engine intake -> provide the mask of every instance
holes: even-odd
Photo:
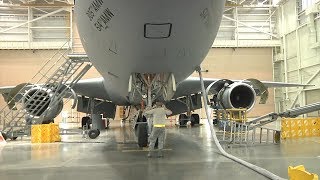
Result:
[[[222,89],[218,94],[218,100],[221,105],[225,108],[227,109],[236,108],[246,108],[248,111],[252,109],[255,103],[256,95],[255,91],[250,85],[243,83],[241,83],[237,82],[230,85],[225,88]]]
[[[34,117],[35,118],[39,118],[48,109],[49,105],[54,98],[54,92],[51,90],[46,88],[36,87],[27,91],[23,97],[23,100],[22,100],[24,108],[28,114],[29,115]],[[43,121],[54,119],[62,110],[63,106],[63,102],[61,99],[56,106],[52,107],[51,107],[50,111],[47,112],[43,119]]]

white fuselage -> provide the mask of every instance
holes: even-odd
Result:
[[[218,30],[223,12],[225,1],[221,0],[144,0],[81,0],[76,2],[76,16],[81,40],[89,58],[95,67],[103,77],[106,90],[113,102],[117,104],[123,104],[127,102],[128,88],[128,84],[129,78],[132,73],[173,73],[177,83],[183,80],[193,73],[196,67],[200,65],[211,47]]]

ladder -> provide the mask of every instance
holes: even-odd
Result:
[[[279,113],[275,113],[273,112],[256,118],[247,123],[247,125],[250,125],[251,129],[260,127],[273,122],[277,120],[279,118],[277,117],[294,118],[300,115],[305,114],[312,112],[319,111],[320,109],[320,102],[315,102],[317,103],[314,103],[299,107],[286,110],[286,111]]]
[[[41,68],[28,83],[25,83],[17,86],[4,96],[8,104],[0,110],[0,123],[2,122],[3,128],[0,127],[0,131],[14,138],[14,132],[22,131],[28,129],[31,124],[38,124],[42,122],[48,113],[60,103],[61,103],[64,97],[70,99],[73,95],[76,99],[76,95],[72,89],[72,88],[85,74],[92,66],[87,56],[69,54],[70,50],[67,42],[49,59],[44,64]],[[47,101],[49,97],[51,100]]]

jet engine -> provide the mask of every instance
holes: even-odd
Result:
[[[245,83],[237,82],[236,82],[222,88],[219,92],[217,96],[217,99],[219,103],[222,107],[226,109],[237,108],[246,108],[248,111],[252,109],[255,103],[256,95],[256,93],[252,86],[249,85]]]
[[[63,106],[63,102],[61,99],[55,106],[51,107],[49,111],[45,112],[48,108],[50,103],[55,99],[54,91],[51,90],[47,88],[37,87],[33,88],[32,88],[26,92],[22,98],[23,106],[27,113],[35,118],[39,118],[40,116],[45,115],[44,116],[42,120],[45,121],[54,119],[62,110]],[[42,114],[45,113],[47,114]]]

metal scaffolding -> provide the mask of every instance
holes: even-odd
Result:
[[[72,18],[73,14],[72,10],[74,2],[70,0],[4,0],[0,2],[0,49],[58,49],[69,40],[72,45],[72,37],[73,31]]]
[[[217,37],[212,47],[276,47],[281,45],[277,28],[277,9],[278,5],[274,5],[272,0],[257,1],[247,0],[229,0],[226,4],[222,21]]]

